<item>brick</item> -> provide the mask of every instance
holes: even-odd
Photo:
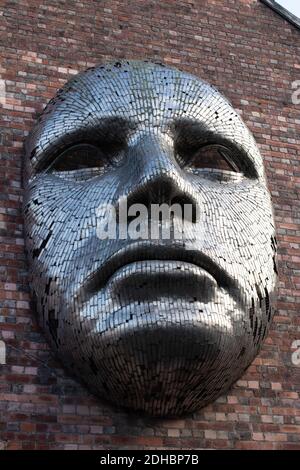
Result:
[[[28,433],[32,433],[35,432],[36,426],[35,424],[31,423],[21,423],[20,427],[21,431]]]

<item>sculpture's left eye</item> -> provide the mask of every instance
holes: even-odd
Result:
[[[196,151],[190,159],[188,163],[188,167],[192,170],[205,169],[214,170],[229,171],[237,173],[241,171],[234,161],[231,151],[225,147],[220,145],[205,145]]]
[[[88,144],[79,144],[71,147],[64,151],[57,157],[54,160],[47,168],[46,172],[54,174],[63,178],[79,180],[85,180],[103,174],[106,169],[111,163],[102,150],[94,145]]]

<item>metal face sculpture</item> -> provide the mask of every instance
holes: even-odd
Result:
[[[215,89],[195,76],[156,64],[136,61],[123,61],[93,68],[78,75],[65,85],[49,103],[26,143],[25,206],[26,240],[30,263],[32,290],[41,325],[62,361],[93,393],[131,409],[142,410],[155,416],[178,415],[196,410],[215,399],[239,378],[258,352],[271,321],[276,281],[276,244],[271,202],[265,179],[261,156],[253,138],[228,101]],[[120,236],[120,202],[126,200],[128,210],[125,228],[132,224],[136,207],[149,209],[156,204],[174,205],[178,208],[190,207],[193,214],[182,237],[147,236],[149,226],[141,237]],[[113,236],[99,236],[99,208],[115,216]],[[159,235],[164,223],[161,217],[157,219],[148,213],[146,221],[156,223]]]

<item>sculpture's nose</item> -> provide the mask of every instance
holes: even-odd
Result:
[[[129,159],[132,164],[132,172],[130,180],[131,184],[131,188],[128,194],[128,206],[136,203],[148,205],[166,203],[170,205],[175,204],[180,204],[183,209],[184,204],[191,204],[194,212],[196,213],[196,199],[193,194],[193,189],[188,179],[176,160],[174,153],[174,146],[171,138],[161,134],[147,133],[138,138],[134,144],[129,149]]]

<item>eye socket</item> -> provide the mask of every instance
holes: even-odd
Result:
[[[66,150],[57,157],[48,168],[47,171],[56,172],[67,172],[77,170],[82,170],[88,168],[101,168],[107,164],[107,160],[101,150],[95,146],[90,144],[78,144]]]
[[[110,167],[119,164],[120,156],[120,152],[115,156],[107,152],[92,144],[82,143],[73,146],[67,149],[54,159],[52,163],[48,167],[44,172],[53,174],[64,179],[78,181],[84,181],[101,175]]]
[[[235,162],[233,158],[232,154],[230,150],[224,146],[214,144],[210,145],[206,145],[198,149],[189,160],[187,163],[188,168],[198,170],[217,170],[231,172],[240,173],[241,171]]]

